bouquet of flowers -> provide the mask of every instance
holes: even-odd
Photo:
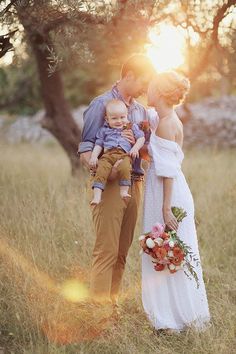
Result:
[[[153,258],[154,268],[157,271],[161,271],[165,269],[168,269],[170,273],[174,273],[182,269],[188,278],[194,278],[197,284],[197,287],[199,287],[199,282],[197,274],[192,263],[195,262],[198,267],[199,261],[194,253],[192,252],[191,247],[184,243],[178,236],[176,232],[161,224],[158,223],[152,226],[152,231],[145,234],[139,237],[141,247],[142,247],[141,253],[145,252]],[[180,223],[187,214],[182,208],[176,207],[172,207],[172,212],[176,218]]]

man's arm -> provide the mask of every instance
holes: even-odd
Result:
[[[79,145],[78,151],[80,155],[80,159],[81,163],[89,169],[89,162],[96,138],[96,135],[100,127],[103,125],[105,113],[105,108],[104,104],[102,100],[95,99],[91,103],[87,109],[84,113],[84,126],[82,134],[82,141]]]
[[[80,161],[84,167],[85,166],[88,169],[90,169],[89,160],[90,162],[92,151],[85,151],[87,152],[80,153]]]

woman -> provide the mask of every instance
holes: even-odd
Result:
[[[151,160],[146,179],[144,202],[144,210],[143,229],[144,233],[151,231],[153,225],[157,222],[165,224],[170,228],[178,231],[179,237],[190,246],[199,259],[198,243],[194,221],[194,206],[192,196],[187,183],[181,169],[181,165],[184,155],[182,150],[183,138],[183,127],[173,107],[183,101],[189,89],[189,80],[173,72],[159,73],[151,83],[148,90],[148,105],[154,107],[159,116],[158,121],[150,123],[152,131],[148,148]],[[194,280],[189,280],[181,269],[172,275],[167,269],[159,272],[154,270],[152,259],[149,255],[143,253],[142,266],[142,297],[144,309],[149,319],[157,330],[164,329],[170,331],[180,331],[189,326],[194,326],[199,329],[203,328],[210,318],[204,282],[203,283],[201,264],[196,269],[200,285],[198,289]],[[171,206],[182,207],[188,214],[179,225],[171,210]]]

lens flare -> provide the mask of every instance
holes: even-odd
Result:
[[[79,281],[72,279],[71,280],[67,280],[61,287],[61,294],[67,301],[74,302],[74,303],[82,301],[88,298],[89,293],[88,290],[84,284],[79,282]]]
[[[105,310],[104,306],[100,307],[87,302],[88,290],[85,284],[85,279],[87,279],[87,269],[84,270],[78,266],[77,272],[77,279],[70,278],[60,285],[46,273],[40,270],[36,265],[29,260],[18,250],[12,247],[8,242],[9,237],[0,235],[0,255],[4,260],[4,264],[10,273],[11,281],[15,286],[14,291],[26,302],[27,313],[35,327],[43,332],[50,342],[63,345],[73,343],[78,343],[96,338],[101,335],[109,326],[109,318],[112,312],[111,306]],[[78,279],[78,272],[80,275]]]

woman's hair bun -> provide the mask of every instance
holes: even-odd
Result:
[[[173,105],[177,105],[181,103],[182,103],[190,89],[190,82],[188,78],[184,77],[176,72],[174,71],[168,71],[170,72],[165,72],[157,74],[156,79],[156,86],[157,90],[161,95],[167,104],[171,106]]]

